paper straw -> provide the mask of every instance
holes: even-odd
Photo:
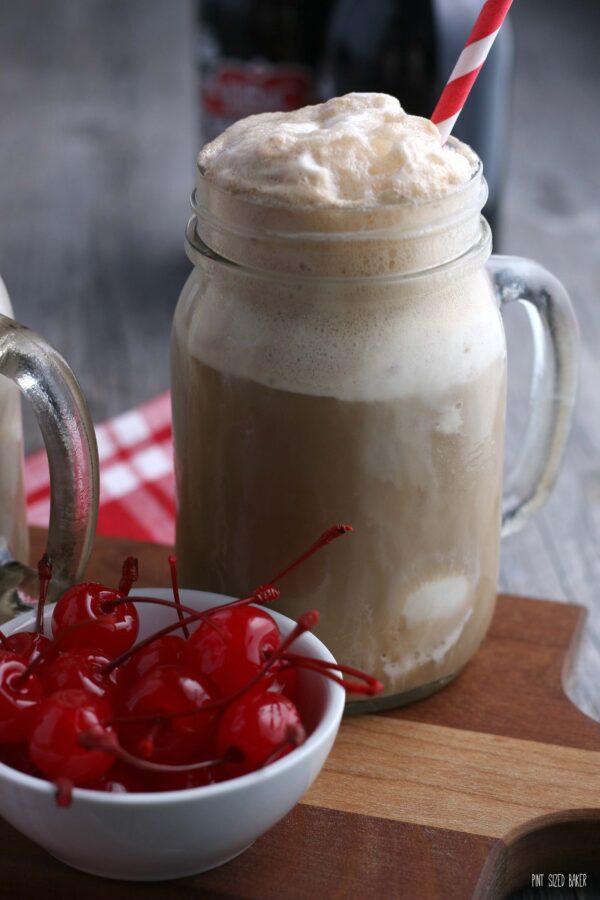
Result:
[[[437,125],[440,132],[443,144],[445,144],[463,107],[472,87],[500,29],[513,0],[486,0],[454,68],[443,90],[430,121]]]

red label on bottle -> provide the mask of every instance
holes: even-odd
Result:
[[[291,111],[307,104],[310,100],[310,81],[308,73],[299,68],[237,63],[228,63],[217,66],[206,78],[202,88],[202,101],[204,109],[208,114],[234,120],[253,114],[272,111]]]

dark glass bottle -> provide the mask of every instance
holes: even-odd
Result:
[[[318,75],[321,70],[328,23],[335,0],[317,0],[313,2],[297,0],[204,0],[199,5],[198,63],[201,77],[200,96],[202,142],[210,140],[239,118],[255,113],[280,110],[291,110],[319,100]]]
[[[338,0],[329,25],[322,71],[321,94],[328,97],[352,91],[381,91],[398,97],[407,112],[427,117],[431,115],[439,96],[481,8],[481,0]],[[485,212],[493,227],[497,224],[507,145],[513,57],[513,44],[510,24],[506,21],[475,84],[453,132],[455,136],[471,145],[482,159],[490,193]]]

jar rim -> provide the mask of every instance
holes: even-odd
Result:
[[[482,209],[487,199],[488,189],[480,159],[469,180],[443,195],[419,200],[406,200],[395,203],[357,206],[286,206],[282,204],[268,204],[246,196],[236,194],[205,180],[198,167],[199,177],[191,196],[191,206],[200,223],[211,229],[218,229],[240,238],[250,238],[257,235],[264,237],[308,241],[343,240],[350,237],[354,240],[376,240],[393,232],[394,237],[421,236],[449,226]]]
[[[268,204],[226,190],[200,176],[191,198],[195,233],[187,233],[190,259],[194,245],[206,259],[208,248],[218,257],[261,272],[273,270],[280,274],[287,272],[299,278],[308,277],[354,279],[407,275],[440,268],[447,262],[458,260],[480,240],[480,213],[487,197],[487,187],[480,159],[469,180],[443,196],[374,206],[333,206],[315,207]]]
[[[418,282],[425,279],[439,276],[443,277],[457,269],[462,269],[485,261],[490,256],[492,245],[492,237],[490,225],[483,216],[479,216],[480,226],[478,239],[457,256],[434,265],[410,271],[404,271],[381,274],[347,275],[312,273],[302,273],[256,267],[229,259],[215,251],[199,237],[197,229],[197,215],[191,215],[186,228],[186,252],[191,262],[196,265],[204,261],[226,267],[240,274],[272,280],[297,283],[325,281],[334,283],[371,284],[401,283]]]

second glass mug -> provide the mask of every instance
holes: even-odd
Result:
[[[22,431],[18,387],[32,405],[43,436],[49,460],[51,486],[51,509],[46,551],[53,563],[53,574],[48,597],[55,601],[67,587],[81,579],[92,548],[98,509],[98,464],[95,434],[87,406],[73,373],[59,354],[38,335],[14,321],[7,295],[0,280],[0,377],[0,419],[0,622],[30,607],[26,599],[37,596],[37,571],[28,565],[29,542],[26,528],[22,465],[23,461]]]
[[[512,257],[491,257],[491,233],[480,213],[487,193],[481,167],[468,185],[440,200],[368,209],[299,211],[271,208],[233,196],[199,179],[187,232],[187,252],[195,266],[176,306],[172,338],[172,389],[177,495],[177,551],[182,585],[241,596],[276,573],[332,522],[350,522],[356,533],[334,543],[285,579],[277,609],[295,618],[310,607],[320,610],[319,635],[338,660],[377,675],[387,685],[383,696],[349,703],[350,711],[386,708],[420,699],[448,683],[475,653],[492,618],[496,593],[500,535],[516,531],[546,498],[555,480],[569,429],[577,381],[575,319],[566,291],[552,275],[536,263]],[[515,301],[525,306],[533,333],[533,367],[528,428],[502,501],[503,450],[506,390],[506,350],[500,310]]]

